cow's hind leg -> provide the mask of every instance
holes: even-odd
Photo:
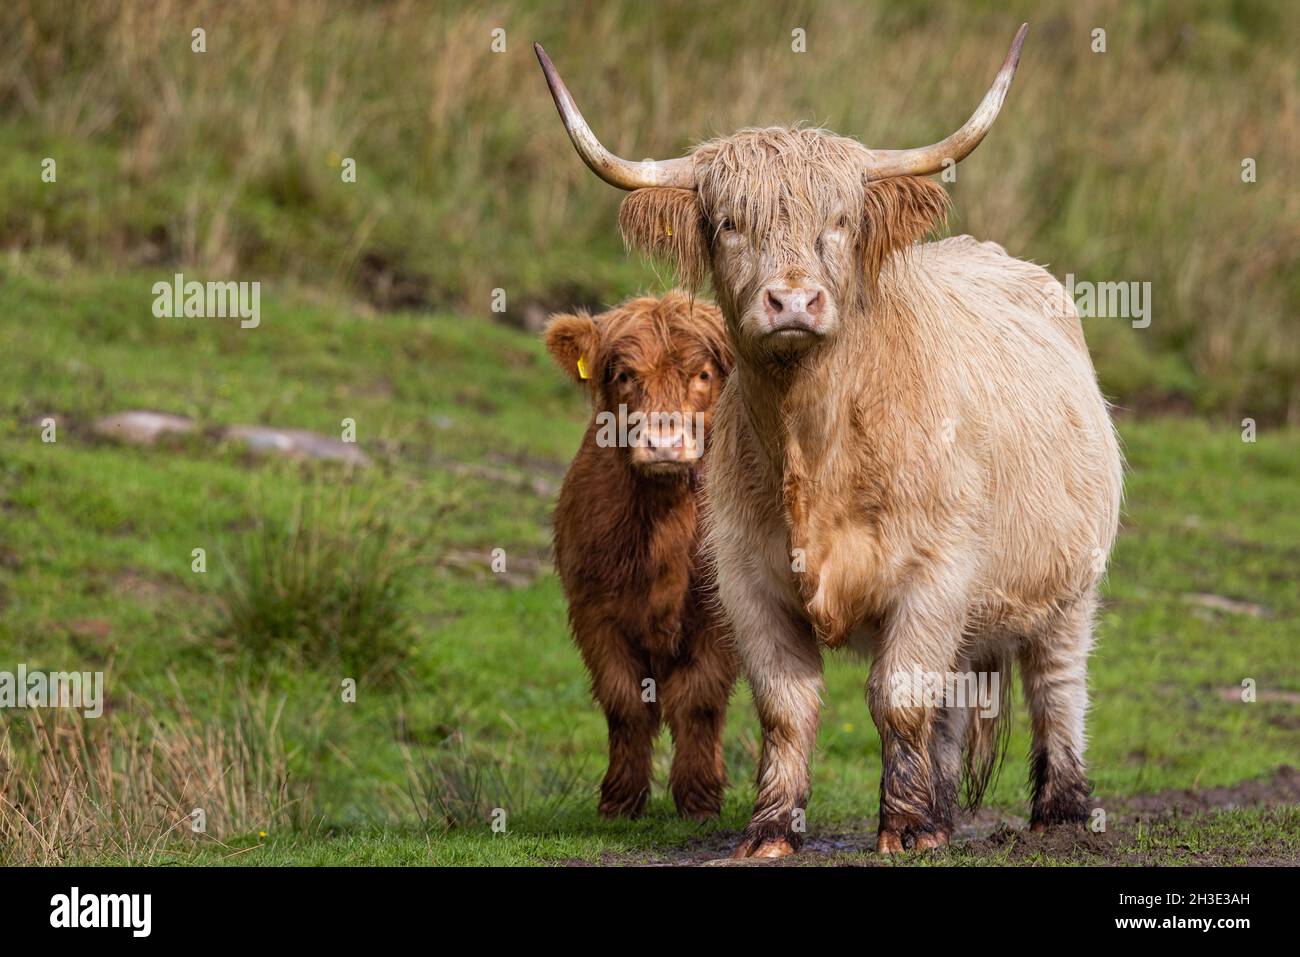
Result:
[[[972,708],[952,705],[939,708],[934,716],[930,742],[930,752],[936,791],[945,807],[955,803],[963,769],[963,759],[972,713]]]
[[[722,737],[727,705],[737,671],[734,649],[724,644],[724,636],[716,630],[710,630],[693,641],[687,659],[674,667],[663,680],[660,692],[661,707],[674,741],[674,755],[668,783],[678,812],[683,817],[700,820],[716,817],[720,812],[726,784]]]
[[[1084,769],[1087,658],[1093,643],[1092,633],[1095,598],[1091,596],[1062,612],[1044,634],[1023,646],[1020,659],[1025,695],[1032,724],[1031,779],[1033,794],[1031,829],[1040,831],[1057,824],[1081,825],[1088,817],[1090,788]]]

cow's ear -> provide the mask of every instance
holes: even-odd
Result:
[[[591,378],[596,349],[599,343],[599,331],[593,319],[585,313],[572,314],[557,314],[550,317],[545,330],[545,340],[547,349],[555,361],[571,378],[580,383]]]
[[[873,277],[877,275],[889,255],[912,244],[946,221],[950,197],[941,185],[931,180],[912,176],[901,176],[866,183],[862,230],[865,264]]]
[[[626,246],[650,256],[662,257],[673,263],[681,284],[692,289],[698,288],[707,273],[709,263],[706,221],[695,190],[654,187],[634,190],[621,203],[619,214],[619,228]]]

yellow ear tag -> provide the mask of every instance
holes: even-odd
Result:
[[[670,238],[673,234],[671,226],[665,223],[665,232]]]
[[[577,370],[580,378],[585,380],[591,378],[589,370],[586,363],[585,357],[580,356],[577,361]]]

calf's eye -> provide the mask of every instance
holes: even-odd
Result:
[[[711,376],[708,370],[700,371],[698,378],[702,381],[706,382],[710,380]]]

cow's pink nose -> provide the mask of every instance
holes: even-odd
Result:
[[[684,435],[679,429],[678,431],[668,432],[649,433],[647,437],[649,448],[668,450],[685,447]]]
[[[825,300],[823,290],[818,287],[802,287],[770,286],[765,289],[764,303],[767,314],[774,319],[795,318],[803,316],[815,318],[821,314]]]

